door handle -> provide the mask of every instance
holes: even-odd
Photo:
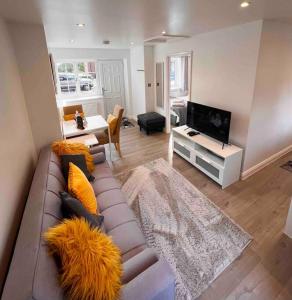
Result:
[[[104,95],[105,91],[107,91],[103,86],[102,88],[102,95]]]

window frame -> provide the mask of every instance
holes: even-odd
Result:
[[[181,57],[179,56],[171,58],[174,60],[170,61],[170,64],[174,64],[175,81],[174,79],[175,85],[173,86],[172,87],[170,82],[170,91],[177,91],[181,89],[182,85],[182,70]]]
[[[73,58],[75,59],[59,59],[55,61],[54,66],[55,64],[56,82],[56,86],[57,92],[56,96],[57,100],[70,100],[86,98],[93,98],[98,97],[102,95],[99,72],[97,61],[96,59],[85,59],[79,58],[81,59],[77,59]],[[67,63],[72,63],[73,65],[73,70],[72,75],[73,73],[76,78],[76,91],[74,92],[63,93],[61,90],[61,86],[59,78],[58,65],[62,64],[66,64]],[[80,73],[78,73],[78,63],[84,63],[86,67],[86,71],[85,74],[87,75],[94,72],[87,72],[87,64],[90,63],[94,63],[95,67],[95,73],[96,91],[87,93],[88,92],[81,91],[79,77]]]

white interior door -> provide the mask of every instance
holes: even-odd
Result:
[[[124,68],[122,60],[99,60],[98,64],[100,72],[100,77],[102,92],[104,99],[104,103],[105,111],[106,115],[113,112],[113,109],[116,104],[118,104],[125,108],[125,98],[124,75]]]

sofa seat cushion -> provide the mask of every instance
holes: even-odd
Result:
[[[101,213],[108,208],[118,204],[125,203],[127,203],[126,200],[125,196],[123,194],[120,189],[114,189],[102,193],[97,196],[97,200],[100,210]]]
[[[119,184],[115,178],[104,178],[100,179],[96,179],[92,184],[93,189],[96,196],[98,197],[99,195],[100,194],[107,191],[115,189],[120,189],[121,185]]]
[[[104,224],[106,231],[107,232],[122,224],[135,220],[135,216],[126,203],[119,203],[121,204],[114,205],[108,208],[103,211],[104,220]]]
[[[124,223],[107,232],[108,235],[112,237],[114,243],[118,246],[120,250],[122,255],[126,254],[137,247],[137,248],[141,246],[145,246],[145,240],[143,235],[136,221],[134,220],[126,223]]]
[[[93,170],[92,174],[96,179],[97,180],[103,178],[113,178],[112,171],[109,166],[107,162],[102,163],[98,164],[97,164],[94,171]]]

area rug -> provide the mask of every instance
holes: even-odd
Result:
[[[129,205],[134,211],[149,246],[155,248],[157,252],[167,260],[176,276],[176,299],[181,300],[195,299],[240,255],[251,240],[251,236],[237,225],[186,179],[174,169],[164,159],[158,159],[117,176],[121,182],[123,192],[127,195]]]

